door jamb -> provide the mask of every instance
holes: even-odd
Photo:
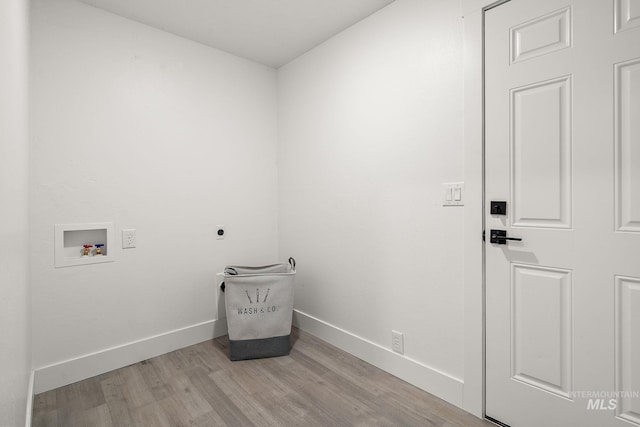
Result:
[[[464,33],[463,37],[464,53],[464,156],[465,162],[464,171],[467,194],[464,218],[465,233],[464,256],[464,306],[465,318],[464,323],[465,337],[463,409],[481,418],[485,417],[485,267],[483,234],[484,226],[484,181],[484,26],[485,12],[510,0],[463,0]]]

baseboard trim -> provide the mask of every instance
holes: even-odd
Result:
[[[35,393],[34,391],[35,375],[35,371],[31,370],[29,378],[29,382],[28,386],[26,402],[26,408],[25,427],[31,427],[32,425],[33,402]]]
[[[212,320],[171,331],[78,357],[35,369],[34,393],[37,394],[92,377],[154,357],[227,334],[226,318],[216,320]]]
[[[293,324],[299,328],[389,373],[458,407],[462,407],[463,401],[463,381],[420,362],[394,352],[386,348],[298,310],[294,310],[293,319]]]
[[[34,395],[117,369],[226,334],[227,330],[226,318],[201,323],[114,347],[35,369],[30,375],[29,396],[27,403],[27,426],[31,425],[32,404]],[[329,323],[298,310],[294,310],[293,317],[294,325],[367,362],[458,407],[463,407],[463,381],[420,362],[399,354]]]

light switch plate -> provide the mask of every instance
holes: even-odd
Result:
[[[456,183],[442,183],[443,193],[443,199],[442,206],[464,206],[464,182],[458,182]]]

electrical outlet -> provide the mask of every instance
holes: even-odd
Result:
[[[123,249],[130,248],[135,248],[136,246],[136,230],[134,229],[123,229],[122,232],[122,247]]]
[[[392,350],[397,353],[402,354],[404,354],[404,346],[403,333],[395,331],[392,331]]]
[[[217,225],[216,228],[216,239],[218,240],[222,240],[225,238],[226,230],[224,225]]]

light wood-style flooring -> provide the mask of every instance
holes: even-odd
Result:
[[[192,346],[35,396],[33,420],[33,427],[91,427],[98,426],[121,427],[133,426],[158,427],[199,426],[411,426],[468,427],[493,425],[469,414],[309,334],[294,328],[292,337],[293,347],[290,356],[246,361],[231,362],[227,355],[227,336]]]

